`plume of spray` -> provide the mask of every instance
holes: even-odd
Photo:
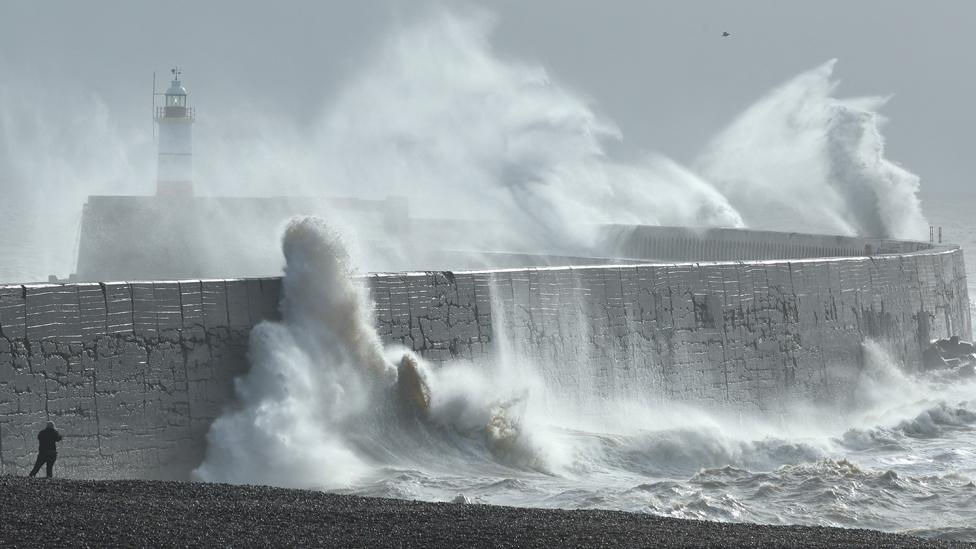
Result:
[[[194,162],[196,195],[408,197],[414,216],[476,220],[456,241],[482,250],[572,253],[590,252],[599,222],[742,226],[741,217],[711,185],[668,158],[651,154],[636,162],[616,162],[606,153],[607,143],[623,138],[617,126],[596,113],[589,101],[556,81],[540,64],[502,58],[492,46],[493,17],[483,12],[434,11],[392,32],[340,86],[335,96],[323,98],[322,114],[296,123],[245,98],[228,97],[224,105],[198,104]],[[0,180],[9,209],[25,213],[23,222],[11,227],[3,220],[3,234],[20,234],[13,257],[41,250],[50,257],[25,261],[23,268],[0,277],[13,282],[72,272],[81,206],[88,194],[152,194],[155,156],[146,126],[121,126],[98,96],[86,99],[87,109],[62,110],[75,103],[37,91],[85,89],[65,82],[30,84],[25,78],[0,86]],[[280,207],[247,213],[248,223],[242,223],[239,209],[222,210],[212,201],[205,217],[211,229],[194,232],[199,265],[185,276],[253,276],[275,274],[282,260],[270,230],[283,220]],[[326,208],[322,202],[306,201],[295,213],[326,215],[343,226],[346,236],[363,241],[396,240],[400,235],[385,234],[372,219]],[[366,245],[356,262],[368,269],[399,269],[424,267],[425,245],[412,249],[406,241],[374,255]],[[266,228],[264,237],[248,227]]]
[[[831,61],[799,75],[772,91],[748,109],[714,139],[696,163],[696,170],[715,184],[744,215],[748,223],[761,225],[768,217],[801,218],[814,228],[843,234],[908,239],[925,238],[927,226],[918,198],[919,178],[886,158],[880,129],[883,119],[877,112],[887,99],[879,97],[844,99],[833,96],[839,83],[832,77],[836,60]]]
[[[784,228],[794,229],[797,217],[838,233],[905,237],[925,236],[916,195],[918,179],[886,159],[879,130],[881,99],[834,99],[833,62],[795,78],[751,107],[710,145],[692,170],[654,153],[634,162],[616,161],[607,151],[608,143],[622,138],[620,130],[596,111],[587,99],[561,85],[540,64],[503,58],[492,46],[493,17],[484,13],[435,11],[391,33],[323,106],[322,114],[300,124],[291,124],[278,114],[231,105],[223,112],[213,105],[201,110],[195,162],[198,194],[386,197],[407,194],[414,217],[454,217],[477,221],[455,240],[483,250],[584,254],[591,252],[599,223],[687,225],[742,227],[744,211],[750,224],[763,224],[776,210],[799,211]],[[37,273],[70,272],[79,207],[86,193],[115,190],[111,181],[124,181],[127,195],[134,181],[152,181],[152,168],[133,165],[132,158],[152,160],[146,137],[138,140],[115,125],[104,107],[49,117],[36,104],[36,94],[21,93],[22,102],[9,86],[3,88],[1,154],[16,173],[1,182],[32,196],[35,181],[58,181],[47,186],[72,206],[70,215],[26,217],[60,224],[57,231],[33,225],[4,232],[29,235],[61,263]],[[227,231],[214,241],[213,249],[247,250],[248,260],[236,260],[232,254],[205,254],[203,269],[214,276],[271,275],[282,261],[278,249],[250,231]],[[399,242],[381,255],[399,258],[372,257],[366,245],[356,261],[367,270],[423,267],[425,247]],[[308,206],[306,213],[328,214],[362,242],[394,238],[377,229],[376,222]],[[233,227],[240,212],[214,212],[210,215]],[[282,213],[256,212],[274,219],[249,225],[274,228]],[[59,130],[62,120],[76,120],[77,132]]]
[[[300,488],[335,488],[347,486],[379,467],[391,465],[391,459],[408,460],[412,450],[432,438],[456,451],[458,445],[481,444],[500,461],[516,467],[545,468],[545,461],[523,417],[526,388],[499,387],[471,368],[458,365],[432,371],[421,359],[402,349],[385,349],[372,325],[371,310],[361,280],[356,278],[339,236],[316,217],[295,218],[284,231],[283,247],[286,263],[280,307],[282,321],[262,323],[252,329],[249,351],[250,370],[234,382],[239,406],[229,409],[210,426],[206,459],[193,475],[200,480],[239,483],[258,483]],[[429,448],[422,448],[423,459],[429,460]]]
[[[301,140],[289,132],[280,147],[261,139],[250,144],[223,149],[234,161],[213,153],[211,168],[204,166],[210,180],[286,179],[294,189],[304,187],[314,194],[348,192],[348,181],[355,181],[358,194],[375,197],[407,193],[411,199],[411,212],[423,217],[457,217],[494,221],[511,229],[490,246],[501,250],[515,245],[535,250],[579,251],[593,244],[594,224],[607,223],[743,226],[741,217],[711,185],[672,161],[654,154],[634,163],[620,163],[608,157],[606,143],[622,138],[616,125],[598,115],[586,100],[558,83],[541,65],[504,59],[491,47],[492,17],[483,13],[462,15],[439,11],[397,30],[345,84],[335,100]],[[482,239],[483,225],[473,231],[469,240]],[[291,174],[282,179],[282,166]]]
[[[755,104],[713,142],[692,171],[656,154],[632,163],[615,162],[606,152],[606,143],[622,138],[617,126],[597,114],[586,99],[558,84],[541,65],[504,59],[491,46],[492,16],[477,12],[461,15],[440,10],[391,33],[313,122],[295,127],[249,108],[202,116],[199,126],[213,138],[197,141],[198,193],[325,195],[350,195],[348,181],[356,181],[355,195],[374,198],[409,193],[413,212],[428,217],[455,211],[463,218],[491,220],[507,231],[481,249],[527,248],[535,251],[586,252],[593,243],[595,223],[744,226],[740,210],[749,214],[750,222],[762,224],[776,209],[799,212],[809,222],[839,233],[922,238],[925,226],[915,194],[919,179],[886,159],[879,130],[881,98],[835,99],[832,62],[797,77]],[[4,166],[0,179],[8,208],[22,214],[12,228],[8,211],[3,233],[20,235],[15,258],[37,249],[48,255],[1,276],[9,281],[71,271],[81,202],[86,194],[121,189],[133,193],[132,181],[151,181],[149,140],[117,127],[97,96],[85,102],[96,108],[51,114],[51,107],[70,104],[39,94],[29,86],[5,84],[0,87],[0,153]],[[255,235],[241,231],[236,247],[262,257],[224,267],[205,265],[223,275],[268,275],[281,260],[275,247],[250,245]],[[344,223],[364,240],[375,239],[374,230],[353,218]],[[476,225],[457,241],[484,241],[484,224]],[[41,198],[57,196],[64,207]],[[145,166],[133,164],[135,158],[146,158]],[[229,247],[222,234],[218,248]],[[232,256],[211,254],[232,263]],[[50,89],[74,89],[61,84]]]
[[[337,235],[310,218],[289,224],[283,236],[283,251],[287,262],[280,306],[282,321],[262,323],[252,329],[249,351],[250,371],[234,383],[242,408],[217,418],[208,435],[207,459],[195,473],[201,479],[234,482],[255,482],[284,486],[335,486],[362,474],[368,466],[341,438],[343,432],[356,432],[351,424],[368,412],[371,389],[395,375],[367,318],[368,308],[360,289],[355,285]]]

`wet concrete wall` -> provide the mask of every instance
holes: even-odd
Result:
[[[378,274],[365,277],[374,301],[377,327],[384,341],[408,346],[435,363],[453,360],[488,361],[501,346],[535,365],[567,393],[584,392],[596,399],[610,394],[701,400],[742,409],[781,410],[797,399],[833,400],[846,394],[862,363],[861,342],[868,337],[882,341],[896,359],[912,366],[928,339],[956,334],[969,338],[972,333],[962,250],[937,248],[898,255],[805,260],[598,266],[470,272]],[[63,473],[77,477],[185,478],[202,458],[208,426],[233,399],[233,378],[245,371],[248,330],[260,320],[277,318],[280,279],[0,286],[0,470],[24,475],[33,461],[37,431],[51,418],[65,435],[58,463]]]
[[[245,354],[250,327],[262,319],[276,316],[280,280],[231,280],[221,281],[105,283],[0,287],[0,465],[5,473],[24,473],[37,447],[36,434],[48,418],[55,421],[64,437],[57,464],[78,477],[183,477],[201,461],[204,437],[212,421],[233,398],[233,378],[246,370]]]

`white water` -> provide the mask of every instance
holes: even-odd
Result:
[[[919,177],[887,159],[880,129],[884,121],[879,111],[886,99],[881,97],[835,98],[839,83],[833,76],[836,60],[801,74],[770,92],[743,113],[708,146],[696,164],[697,169],[717,186],[750,223],[764,226],[768,217],[789,219],[789,231],[808,226],[834,234],[887,237],[923,240],[927,235],[927,226],[918,197]]]
[[[369,321],[364,290],[354,282],[341,242],[318,219],[293,221],[283,240],[287,261],[281,322],[261,324],[253,330],[250,371],[236,385],[241,407],[224,415],[211,427],[207,458],[196,474],[203,480],[271,484],[373,495],[446,501],[462,495],[477,502],[526,506],[619,509],[701,519],[856,526],[976,539],[970,525],[976,515],[976,381],[909,377],[892,364],[878,345],[866,341],[867,364],[847,404],[824,406],[797,403],[796,413],[773,417],[728,414],[648,395],[641,399],[612,394],[593,400],[594,387],[566,382],[565,367],[596,368],[596,364],[533,365],[496,325],[496,358],[489,364],[449,364],[433,370],[403,350],[383,348]]]
[[[649,153],[630,163],[610,157],[607,145],[624,137],[615,123],[599,115],[583,95],[563,85],[540,64],[502,58],[492,46],[493,17],[484,13],[464,16],[439,11],[424,19],[394,30],[365,64],[346,81],[334,101],[303,131],[278,131],[283,140],[247,139],[207,153],[213,160],[202,168],[206,180],[221,182],[275,181],[303,192],[372,196],[403,195],[410,197],[411,213],[418,217],[490,221],[492,230],[503,232],[495,246],[578,253],[594,243],[594,223],[621,223],[742,227],[742,218],[721,194],[695,173],[658,153]],[[268,124],[259,116],[257,128],[244,129],[243,135],[266,135]],[[480,227],[470,240],[484,238]],[[366,265],[370,258],[356,257]]]

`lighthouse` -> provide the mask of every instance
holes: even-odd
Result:
[[[157,196],[189,196],[193,194],[192,173],[192,125],[194,121],[193,109],[187,106],[187,92],[181,82],[181,72],[177,67],[171,70],[173,77],[170,87],[164,93],[164,106],[156,108],[155,120],[158,125],[158,151]]]

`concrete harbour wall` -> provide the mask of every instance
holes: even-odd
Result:
[[[434,362],[489,359],[501,336],[514,351],[541,366],[549,379],[564,379],[565,391],[584,385],[600,394],[638,393],[708,401],[738,408],[777,410],[798,398],[830,400],[844,394],[861,363],[861,342],[869,337],[882,341],[898,360],[914,365],[928,339],[956,334],[970,338],[971,326],[963,254],[958,248],[941,247],[891,255],[745,262],[670,263],[460,272],[377,274],[365,277],[376,308],[376,325],[384,341],[408,346]],[[276,319],[281,280],[263,279],[0,286],[0,468],[4,473],[26,474],[36,450],[36,433],[47,419],[55,420],[65,436],[58,462],[64,473],[76,477],[186,478],[202,458],[208,426],[233,399],[233,378],[245,371],[248,329],[263,319]]]

